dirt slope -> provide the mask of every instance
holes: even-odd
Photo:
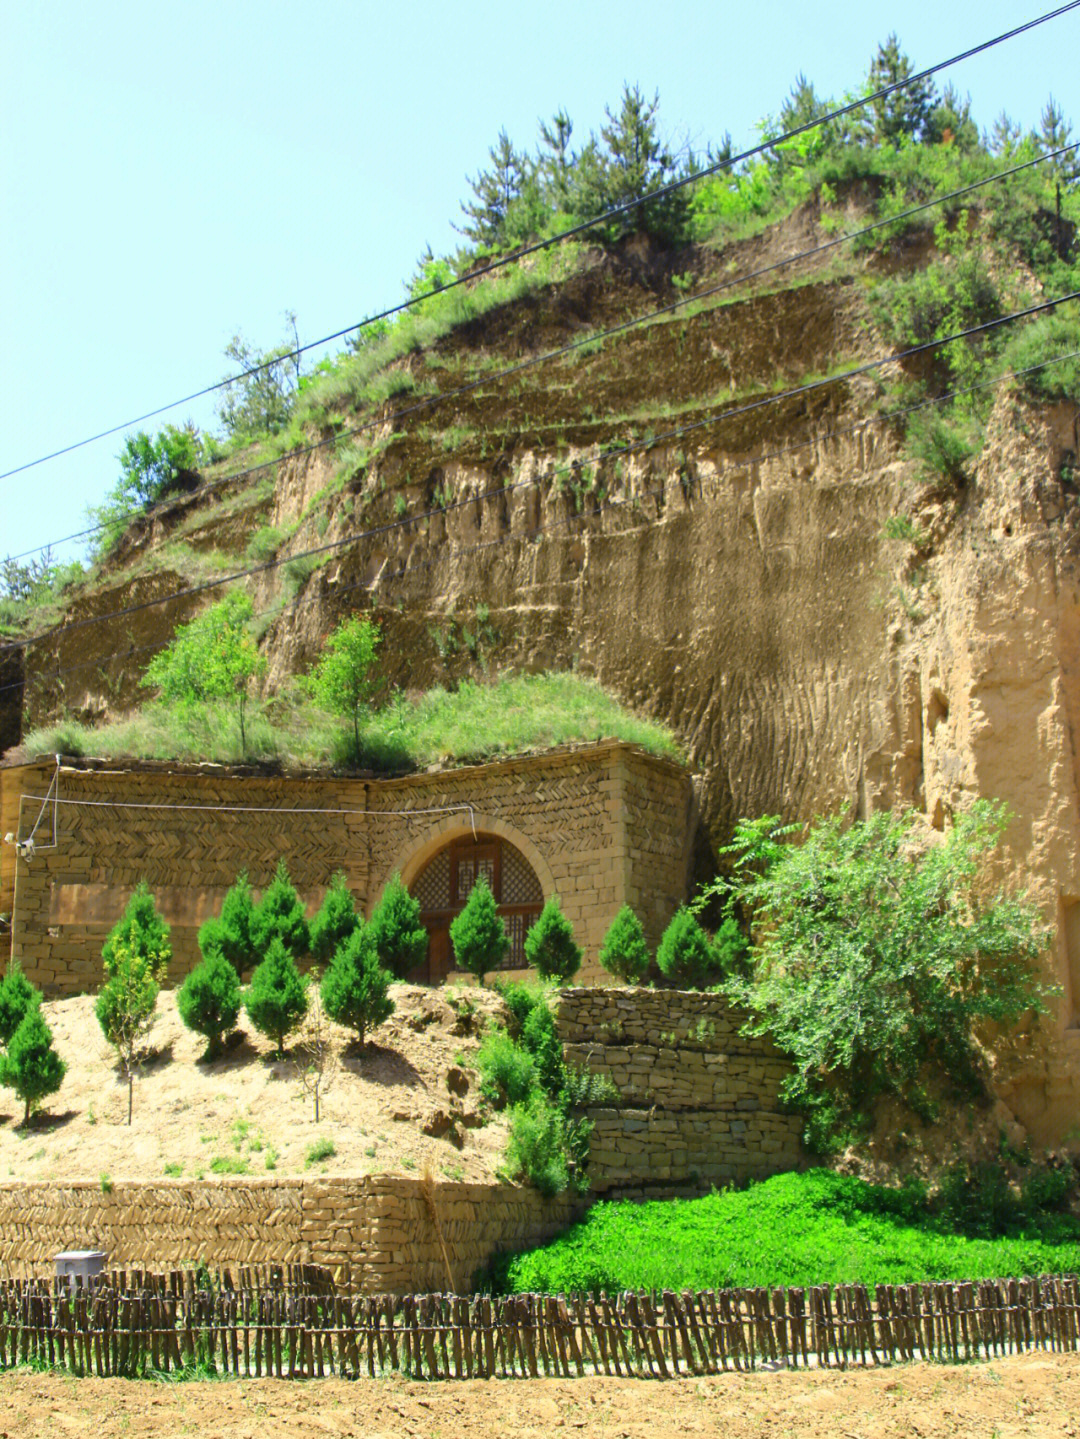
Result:
[[[402,984],[391,987],[398,1011],[376,1031],[367,1050],[357,1050],[347,1031],[331,1025],[334,1071],[317,1126],[292,1053],[283,1063],[273,1059],[273,1048],[242,1019],[244,1039],[217,1062],[199,1063],[204,1043],[179,1021],[174,992],[162,992],[152,1038],[155,1054],[135,1086],[134,1122],[127,1126],[127,1092],[94,1016],[92,996],[46,1002],[43,1009],[68,1070],[63,1086],[26,1130],[17,1124],[22,1111],[11,1090],[0,1090],[0,1179],[140,1179],[210,1177],[218,1173],[336,1174],[421,1173],[428,1165],[436,1178],[492,1179],[505,1145],[505,1121],[483,1111],[468,1061],[478,1045],[473,1023],[468,1034],[453,1005],[476,999],[481,1013],[501,1003],[491,992],[431,990]],[[334,1144],[334,1154],[308,1168],[308,1151],[317,1142]]]

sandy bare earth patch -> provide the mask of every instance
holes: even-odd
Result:
[[[347,1381],[236,1380],[171,1384],[22,1373],[0,1376],[0,1432],[9,1439],[84,1434],[150,1439],[199,1434],[219,1439],[298,1439],[302,1436],[365,1436],[369,1439],[499,1439],[567,1433],[611,1439],[674,1439],[678,1436],[722,1434],[727,1439],[779,1439],[792,1434],[804,1439],[933,1439],[937,1436],[1013,1439],[1080,1434],[1080,1356],[1039,1354],[964,1366],[913,1365],[875,1371],[763,1373],[656,1382],[616,1379],[473,1381],[420,1384],[399,1379]]]
[[[330,1026],[335,1067],[318,1126],[293,1058],[275,1061],[272,1048],[241,1015],[244,1038],[213,1064],[200,1062],[204,1041],[183,1027],[172,991],[160,994],[152,1042],[156,1052],[135,1085],[133,1125],[127,1126],[127,1092],[94,1015],[91,995],[47,1002],[43,1010],[68,1069],[63,1085],[25,1130],[20,1124],[22,1107],[11,1090],[0,1090],[0,1181],[27,1180],[206,1178],[229,1173],[324,1174],[421,1173],[427,1165],[435,1177],[479,1181],[493,1178],[505,1145],[505,1120],[485,1113],[470,1062],[478,1045],[479,1015],[495,1012],[502,1004],[492,992],[469,988],[458,993],[397,983],[391,990],[398,1009],[361,1051],[347,1030]],[[335,1153],[311,1167],[306,1163],[309,1150],[317,1141],[331,1141]],[[470,1023],[465,998],[480,1007]]]

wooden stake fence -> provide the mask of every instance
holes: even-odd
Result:
[[[85,1374],[141,1376],[153,1372],[282,1377],[373,1376],[397,1371],[418,1378],[608,1375],[662,1378],[773,1366],[861,1366],[922,1359],[956,1362],[1039,1349],[1076,1352],[1080,1346],[1080,1281],[1074,1274],[966,1283],[878,1285],[872,1295],[864,1286],[546,1295],[530,1294],[498,1298],[433,1294],[400,1297],[337,1295],[326,1271],[312,1265],[239,1270],[236,1286],[229,1273],[112,1271],[85,1287],[33,1280],[0,1282],[0,1368],[28,1364]]]

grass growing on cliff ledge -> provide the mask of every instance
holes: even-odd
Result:
[[[961,1224],[935,1214],[918,1190],[876,1187],[857,1179],[822,1169],[782,1174],[738,1192],[728,1191],[690,1200],[598,1203],[581,1222],[544,1247],[496,1263],[494,1285],[503,1292],[558,1292],[634,1288],[670,1289],[845,1283],[879,1284],[989,1278],[1076,1270],[1080,1263],[1080,1222],[1073,1216],[1034,1207],[1005,1226]],[[996,1237],[971,1237],[955,1230],[1006,1227],[1010,1232]]]
[[[233,763],[276,762],[287,768],[361,768],[379,771],[399,771],[441,763],[465,763],[609,737],[633,743],[654,754],[678,760],[678,747],[667,728],[629,712],[594,681],[570,673],[506,676],[492,682],[463,682],[455,692],[436,687],[414,699],[399,693],[362,723],[360,763],[352,753],[352,735],[335,719],[295,693],[252,704],[246,722],[246,749],[242,747],[235,703],[228,702],[170,707],[159,702],[148,704],[126,719],[97,727],[66,721],[28,733],[18,753],[28,758],[43,754]]]

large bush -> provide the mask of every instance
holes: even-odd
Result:
[[[429,935],[420,922],[421,907],[418,900],[409,893],[398,874],[393,874],[371,916],[369,926],[376,945],[380,963],[398,979],[403,981],[423,961],[427,953]]]
[[[1024,899],[993,890],[986,881],[986,865],[1006,824],[1007,812],[996,802],[978,801],[940,837],[921,836],[915,812],[881,813],[853,824],[845,813],[815,822],[803,844],[775,842],[776,818],[739,822],[731,850],[737,857],[732,887],[745,910],[754,916],[756,940],[751,977],[729,981],[729,991],[751,1014],[750,1032],[770,1035],[796,1066],[783,1091],[808,1114],[807,1139],[818,1146],[841,1142],[869,1122],[876,1096],[893,1094],[924,1117],[932,1115],[936,1093],[974,1097],[985,1088],[985,1057],[976,1032],[984,1023],[1007,1027],[1044,1011],[1049,991],[1036,969],[1047,938],[1035,908]]]
[[[339,947],[323,977],[321,987],[322,1002],[328,1015],[337,1022],[355,1031],[361,1046],[365,1043],[369,1032],[390,1016],[395,1007],[388,993],[391,975],[380,963],[374,936],[369,925],[360,924]]]
[[[581,965],[582,953],[574,938],[573,927],[563,914],[557,895],[548,899],[536,921],[530,927],[524,941],[524,951],[529,964],[535,967],[541,978],[547,980],[569,981],[577,972]]]
[[[475,975],[482,984],[487,973],[500,965],[509,949],[509,941],[490,888],[482,875],[475,884],[463,909],[451,923],[449,933],[456,960],[461,968]]]
[[[243,997],[244,1007],[256,1029],[276,1043],[278,1059],[284,1058],[284,1041],[302,1022],[308,1011],[307,985],[297,969],[295,961],[280,937],[276,935],[269,942],[265,957],[255,970],[249,987]]]

